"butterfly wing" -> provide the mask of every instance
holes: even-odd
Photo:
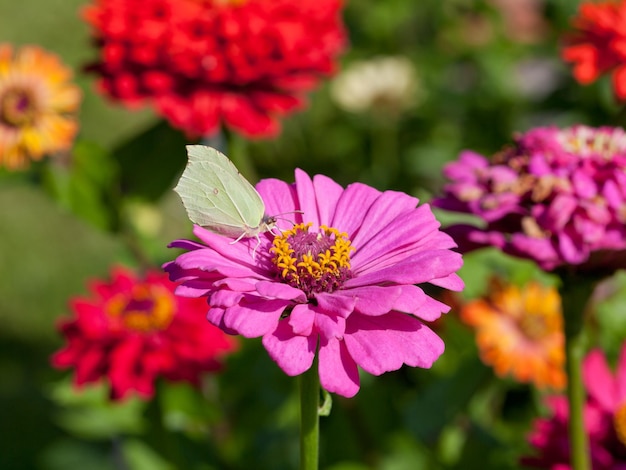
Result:
[[[251,184],[242,176],[232,162],[224,155],[213,148],[200,145],[188,145],[187,149],[188,155],[188,163],[177,185],[174,189],[180,196],[189,217],[192,222],[214,232],[233,237],[256,233],[264,217],[265,207],[261,197]]]

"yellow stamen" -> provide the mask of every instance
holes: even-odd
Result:
[[[312,224],[298,224],[291,229],[283,232],[273,240],[273,246],[270,250],[274,255],[273,262],[279,270],[279,276],[287,283],[303,290],[308,294],[322,290],[330,291],[338,287],[350,271],[350,254],[354,250],[346,233],[324,226],[320,226],[320,233],[316,234],[308,232]]]
[[[172,294],[166,289],[160,286],[139,284],[134,286],[131,293],[119,293],[108,302],[106,310],[111,318],[119,321],[120,325],[128,329],[143,332],[148,332],[167,329],[175,313],[175,304]]]

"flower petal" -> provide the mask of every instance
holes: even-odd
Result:
[[[590,396],[594,399],[607,411],[612,413],[620,403],[617,403],[617,391],[615,385],[615,381],[604,356],[601,350],[595,349],[588,353],[583,362],[583,373],[584,381]]]
[[[273,332],[267,334],[263,337],[262,342],[267,351],[270,356],[287,375],[294,376],[299,375],[307,370],[311,367],[314,357],[317,344],[317,336],[303,336],[295,335],[286,321],[281,321]]]
[[[379,375],[385,372],[398,369],[404,364],[414,367],[429,368],[444,351],[444,343],[435,333],[414,317],[397,312],[392,312],[386,315],[374,317],[355,314],[350,317],[346,330],[344,340],[350,354],[356,363],[366,371],[372,374]]]
[[[351,239],[355,236],[364,219],[365,214],[367,210],[379,196],[381,192],[369,186],[359,183],[354,183],[347,186],[337,203],[334,216],[331,225],[341,231],[346,232]],[[360,210],[355,210],[356,206]]]
[[[333,221],[336,206],[339,199],[344,191],[343,187],[329,178],[323,175],[315,175],[313,179],[313,184],[315,191],[317,201],[319,218],[320,224],[330,226],[332,219]]]
[[[265,211],[267,215],[274,216],[280,214],[285,214],[284,220],[282,217],[277,220],[277,226],[282,229],[287,229],[291,227],[291,222],[298,223],[302,222],[300,214],[295,212],[298,208],[297,195],[293,185],[277,179],[263,179],[255,187],[261,196],[265,205]]]
[[[377,271],[372,271],[366,274],[359,275],[347,281],[344,285],[346,288],[350,288],[371,285],[379,285],[391,282],[402,284],[416,284],[428,282],[434,279],[442,278],[459,269],[462,265],[462,259],[460,254],[449,250],[430,250],[416,254],[405,259],[401,262]]]
[[[313,182],[308,174],[300,169],[296,169],[295,176],[299,209],[303,211],[302,219],[306,223],[312,223],[312,229],[315,230],[319,228],[320,223],[317,200],[316,199],[315,189],[313,185]]]
[[[358,371],[356,364],[350,355],[343,341],[340,341],[334,338],[330,338],[327,342],[322,342],[319,349],[319,373],[321,386],[326,390],[349,398],[354,396],[358,392],[360,381]]]
[[[313,327],[315,322],[316,312],[307,305],[296,305],[289,316],[288,324],[292,327],[294,333],[298,335],[309,336],[312,334]],[[316,339],[317,335],[315,335]]]
[[[213,311],[218,309],[210,308],[208,316],[211,322],[218,326],[222,323],[228,328],[237,332],[245,337],[252,338],[262,336],[275,329],[282,313],[291,302],[280,299],[267,299],[247,294],[243,296],[238,305],[226,308],[224,311],[222,322],[213,320]]]
[[[260,281],[256,283],[256,290],[262,297],[288,300],[292,300],[300,302],[306,302],[306,295],[299,289],[289,286],[290,285],[275,282],[265,281]]]
[[[315,295],[315,298],[317,303],[317,307],[320,311],[340,316],[345,318],[354,310],[356,301],[352,296],[345,296],[335,295],[335,293],[320,293]]]

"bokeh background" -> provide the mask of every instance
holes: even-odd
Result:
[[[147,110],[130,111],[110,103],[94,91],[94,77],[81,71],[97,55],[80,12],[85,0],[0,0],[0,42],[42,45],[75,69],[75,79],[84,93],[72,172],[58,172],[53,165],[40,172],[0,173],[0,468],[7,469],[283,469],[298,466],[298,405],[295,380],[284,376],[255,339],[243,341],[239,352],[228,358],[224,373],[208,378],[201,398],[185,385],[164,387],[150,404],[133,399],[119,406],[108,403],[104,387],[91,387],[81,394],[72,392],[69,373],[52,370],[48,357],[63,344],[54,324],[68,313],[68,298],[85,293],[87,279],[107,277],[111,264],[137,265],[128,233],[138,238],[156,266],[174,257],[167,243],[190,234],[191,225],[172,189],[186,161],[184,145],[189,139]],[[308,108],[286,120],[279,138],[252,142],[229,134],[231,156],[251,182],[268,176],[292,181],[294,167],[330,176],[342,184],[360,181],[380,188],[405,191],[427,201],[443,187],[442,166],[467,148],[490,156],[514,135],[537,125],[622,125],[607,77],[586,88],[574,82],[569,69],[559,58],[560,39],[579,3],[572,0],[347,0],[344,15],[350,42],[341,70],[359,61],[398,55],[410,62],[415,75],[411,101],[405,107],[384,103],[356,111],[347,109],[333,93],[332,79],[310,94]],[[406,368],[378,377],[363,377],[362,390],[351,400],[335,397],[332,415],[322,419],[321,467],[335,470],[386,469],[515,469],[527,446],[525,439],[532,418],[540,411],[539,394],[531,385],[500,379],[478,357],[472,331],[459,322],[453,310],[435,326],[446,342],[446,352],[431,371]],[[493,274],[519,284],[536,278],[549,285],[556,282],[530,264],[488,250],[468,256],[461,274],[468,286],[462,297],[469,300],[484,293]],[[626,300],[624,275],[615,281],[623,290],[598,306],[599,340],[613,358],[626,331]],[[453,220],[452,215],[439,213],[444,223]]]

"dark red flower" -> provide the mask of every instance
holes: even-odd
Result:
[[[613,1],[604,2],[588,2],[581,4],[578,15],[574,18],[573,23],[575,31],[566,38],[566,45],[562,52],[563,59],[574,64],[573,74],[577,81],[583,84],[588,84],[594,81],[601,75],[608,72],[612,72],[613,85],[617,98],[626,99],[626,1]]]
[[[111,388],[111,397],[116,400],[125,398],[132,390],[147,399],[154,394],[154,381],[161,376],[172,381],[184,381],[197,385],[202,372],[220,369],[220,357],[236,347],[236,342],[206,320],[207,305],[204,299],[184,298],[173,295],[176,284],[169,281],[166,275],[159,272],[150,272],[140,279],[124,268],[113,268],[111,282],[95,281],[90,284],[91,297],[85,298],[79,297],[71,300],[71,307],[76,317],[61,322],[59,328],[67,341],[66,346],[52,356],[52,363],[55,368],[75,368],[74,382],[77,387],[103,379],[109,381]]]
[[[191,134],[205,136],[214,133],[221,123],[250,137],[273,136],[281,129],[276,118],[304,105],[304,92],[315,85],[320,78],[333,73],[336,58],[344,46],[344,32],[340,17],[341,0],[96,0],[85,11],[85,18],[93,26],[93,34],[100,49],[100,58],[89,68],[100,75],[99,88],[108,96],[130,107],[149,103],[173,125]]]

